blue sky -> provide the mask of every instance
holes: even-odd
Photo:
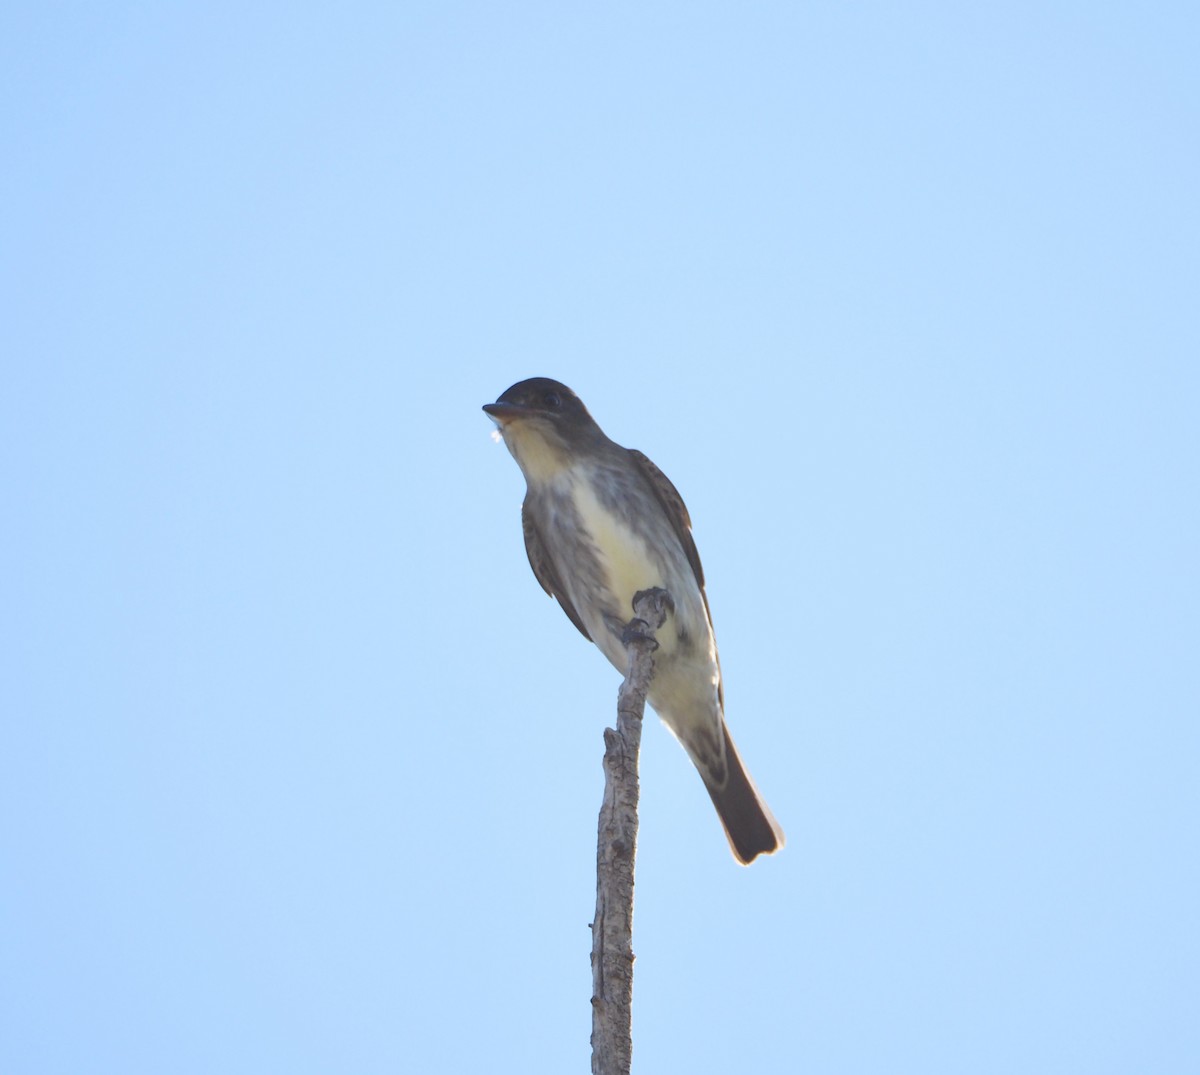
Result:
[[[635,1072],[1189,1072],[1200,1064],[1198,485],[1200,179],[1197,17],[1186,4],[912,5],[186,5],[27,5],[0,16],[1,472],[6,503],[0,600],[0,1068],[7,1072],[586,1071],[601,729],[613,720],[617,675],[536,586],[520,543],[521,477],[478,407],[524,376],[553,375],[575,388],[611,437],[648,453],[686,496],[709,583],[733,735],[790,841],[774,860],[735,867],[695,771],[656,720],[646,727],[636,917]]]

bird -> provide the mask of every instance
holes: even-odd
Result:
[[[784,846],[784,834],[748,774],[726,725],[720,664],[702,570],[685,502],[667,476],[640,451],[624,448],[606,436],[577,395],[560,381],[538,376],[514,384],[484,408],[525,477],[526,491],[522,507],[523,536],[533,575],[580,632],[623,674],[628,664],[623,638],[637,592],[656,587],[668,591],[674,610],[656,636],[655,670],[646,699],[687,753],[703,780],[737,861],[745,865]]]

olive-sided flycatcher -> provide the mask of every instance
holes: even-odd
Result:
[[[537,580],[558,602],[571,621],[623,675],[628,665],[621,634],[633,614],[632,599],[638,591],[658,587],[670,592],[675,610],[655,636],[659,644],[648,700],[685,749],[701,775],[737,859],[744,864],[784,846],[783,832],[753,786],[726,728],[720,668],[701,567],[685,505],[672,483],[643,453],[621,447],[606,436],[571,389],[549,378],[533,378],[516,384],[483,409],[495,422],[528,483],[522,514],[526,552]]]

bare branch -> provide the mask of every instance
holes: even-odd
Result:
[[[638,820],[638,760],[645,700],[654,671],[653,652],[659,647],[653,636],[674,606],[669,592],[658,588],[638,592],[633,599],[634,618],[625,626],[623,640],[630,665],[619,691],[617,729],[605,729],[605,787],[598,827],[597,866],[597,895],[592,954],[593,988],[592,1075],[628,1075],[632,1061],[631,1012],[634,955],[632,949],[633,890]]]

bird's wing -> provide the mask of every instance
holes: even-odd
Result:
[[[670,480],[648,457],[638,450],[629,449],[630,456],[649,484],[664,510],[692,568],[700,591],[711,628],[712,619],[704,583],[703,571],[696,546],[691,533],[691,523],[689,514],[682,498]],[[720,675],[719,657],[717,657],[718,679],[718,699],[722,712],[724,707],[723,692],[723,679]]]
[[[697,584],[703,593],[704,587],[703,572],[698,554],[691,532],[691,521],[683,500],[671,481],[647,456],[636,450],[628,450],[636,465],[648,482],[664,510],[692,568]]]
[[[556,599],[570,620],[588,640],[592,640],[579,614],[571,602],[550,558],[530,512],[527,501],[522,505],[522,523],[527,555],[534,574],[543,589]]]

